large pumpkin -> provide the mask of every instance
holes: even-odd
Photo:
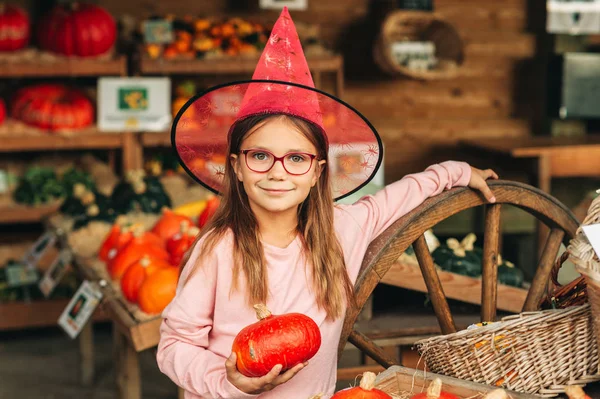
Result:
[[[334,394],[331,399],[392,399],[392,397],[386,393],[375,388],[376,375],[371,372],[365,372],[362,376],[359,387],[346,388]]]
[[[162,312],[163,310],[171,301],[175,297],[177,284],[179,276],[179,268],[173,267],[169,267],[158,270],[146,278],[139,289],[138,304],[141,310],[149,314],[157,314]]]
[[[140,288],[147,277],[159,270],[166,267],[173,267],[167,262],[159,258],[153,258],[146,255],[128,267],[121,280],[121,289],[124,296],[127,300],[133,303],[137,303]]]
[[[39,45],[42,49],[68,56],[77,56],[86,57],[104,54],[113,47],[117,37],[117,32],[115,20],[105,9],[96,5],[74,2],[67,5],[57,5],[39,24],[37,32]]]
[[[167,251],[170,255],[170,263],[173,265],[180,265],[181,262],[185,254],[192,245],[196,238],[199,233],[199,229],[195,226],[187,227],[182,226],[180,233],[176,234],[167,241]]]
[[[321,336],[319,328],[311,318],[299,313],[291,313],[280,315],[272,315],[264,304],[256,304],[255,308],[259,321],[243,328],[234,339],[232,350],[237,355],[237,367],[240,373],[249,377],[258,377],[266,375],[277,364],[282,364],[282,371],[289,369],[300,363],[306,362],[316,354],[321,344]]]
[[[0,3],[0,52],[8,52],[22,49],[28,45],[30,37],[30,21],[27,12],[18,6]]]
[[[12,117],[32,126],[50,130],[67,129],[77,129],[86,127],[92,124],[94,120],[94,108],[92,103],[81,91],[58,84],[40,84],[20,89],[15,95],[12,107]]]

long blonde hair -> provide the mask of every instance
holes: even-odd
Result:
[[[217,244],[231,228],[234,238],[234,247],[233,256],[234,262],[232,290],[237,290],[240,270],[245,274],[248,289],[247,298],[249,304],[266,302],[268,291],[268,278],[263,249],[259,236],[257,220],[251,210],[248,198],[229,161],[231,154],[239,154],[242,141],[248,132],[259,124],[264,124],[269,118],[283,118],[300,131],[317,149],[317,159],[327,161],[327,142],[321,130],[314,125],[301,119],[285,115],[261,115],[248,118],[238,122],[232,129],[226,161],[224,183],[220,205],[208,224],[202,230],[196,242],[206,235],[197,263],[193,265],[189,276],[200,267],[203,258],[214,249]],[[326,311],[328,319],[335,319],[344,315],[345,305],[354,303],[352,285],[346,270],[342,249],[334,230],[334,213],[333,200],[330,184],[329,168],[325,164],[318,180],[303,203],[299,206],[297,231],[302,237],[305,255],[312,267],[312,287],[319,307]],[[181,264],[186,265],[191,249]]]

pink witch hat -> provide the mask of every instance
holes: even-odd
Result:
[[[283,114],[298,117],[316,125],[322,130],[329,144],[328,155],[328,164],[331,174],[333,196],[337,200],[356,192],[373,178],[382,161],[382,145],[380,137],[369,121],[350,105],[327,93],[316,89],[295,27],[288,10],[284,8],[274,27],[256,67],[252,80],[234,82],[213,87],[189,100],[178,113],[172,126],[172,144],[184,169],[201,184],[216,193],[220,193],[222,181],[229,134],[235,123],[252,116],[268,114]]]

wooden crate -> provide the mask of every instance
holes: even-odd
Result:
[[[442,382],[444,391],[454,394],[461,398],[478,399],[482,398],[485,394],[497,388],[495,387],[431,373],[399,366],[392,366],[377,376],[376,387],[377,388],[397,398],[407,399],[414,394],[425,392],[430,383],[436,378],[440,378]],[[535,395],[518,393],[513,391],[507,391],[512,399],[537,399],[540,397]]]

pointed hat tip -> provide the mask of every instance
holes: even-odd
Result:
[[[288,17],[290,16],[289,11],[287,6],[284,6],[280,15],[281,16],[288,16]]]

